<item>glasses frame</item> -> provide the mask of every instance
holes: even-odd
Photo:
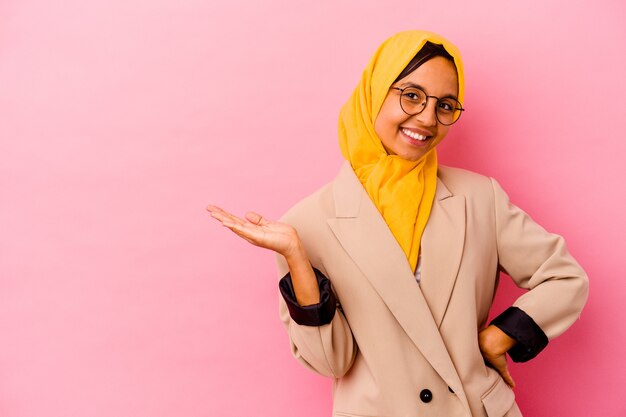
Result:
[[[397,87],[390,87],[393,89],[400,91],[399,101],[401,109],[408,115],[416,115],[422,113],[427,106],[429,98],[433,98],[436,99],[436,106],[442,99],[438,97],[434,96],[427,95],[423,89],[413,86],[403,88]],[[412,89],[421,91],[424,95],[426,99],[424,104],[421,110],[415,113],[410,113],[406,111],[402,105],[402,100],[403,92],[408,89]],[[462,107],[455,107],[455,110],[458,110],[460,112],[458,117],[453,122],[448,124],[441,122],[438,115],[437,106],[435,110],[435,114],[437,122],[445,126],[449,126],[457,122],[461,118],[462,112],[466,110]],[[457,100],[451,97],[446,97],[455,100],[460,106],[461,104]]]

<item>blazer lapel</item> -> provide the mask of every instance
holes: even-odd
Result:
[[[446,382],[459,396],[467,406],[467,402],[458,376],[428,305],[403,252],[380,214],[362,186],[348,162],[346,161],[333,185],[336,213],[336,217],[326,220],[333,232],[349,256],[353,259],[384,301],[401,326],[426,359]]]
[[[422,266],[420,288],[427,302],[436,324],[440,326],[446,311],[458,273],[463,251],[465,238],[465,196],[453,196],[442,181],[438,179],[436,195],[428,222],[421,241]]]

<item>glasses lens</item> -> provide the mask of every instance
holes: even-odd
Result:
[[[426,103],[426,94],[422,90],[415,88],[406,88],[401,95],[401,106],[404,111],[408,114],[417,114],[421,112],[424,108]]]
[[[450,98],[446,98],[438,100],[436,114],[437,112],[437,117],[440,123],[446,125],[450,125],[456,122],[459,118],[461,114],[461,104],[457,100]]]

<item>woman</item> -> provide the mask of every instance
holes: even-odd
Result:
[[[506,367],[506,353],[515,361],[528,361],[577,319],[588,295],[587,275],[567,251],[563,238],[545,231],[511,202],[495,180],[467,171],[438,165],[435,149],[463,112],[463,68],[458,49],[441,36],[421,30],[397,33],[381,45],[366,68],[358,86],[340,114],[339,131],[340,149],[346,161],[336,179],[290,209],[278,223],[250,211],[243,220],[214,206],[207,207],[213,217],[250,243],[276,251],[280,277],[280,316],[289,333],[293,355],[311,370],[333,378],[333,416],[521,416],[511,388],[515,385]],[[530,290],[485,328],[500,269],[509,274],[518,286]]]

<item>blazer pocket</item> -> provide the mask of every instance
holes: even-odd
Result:
[[[512,389],[508,386],[502,378],[498,377],[496,382],[481,398],[481,400],[488,416],[491,417],[503,417],[511,408],[515,400],[515,396]]]

